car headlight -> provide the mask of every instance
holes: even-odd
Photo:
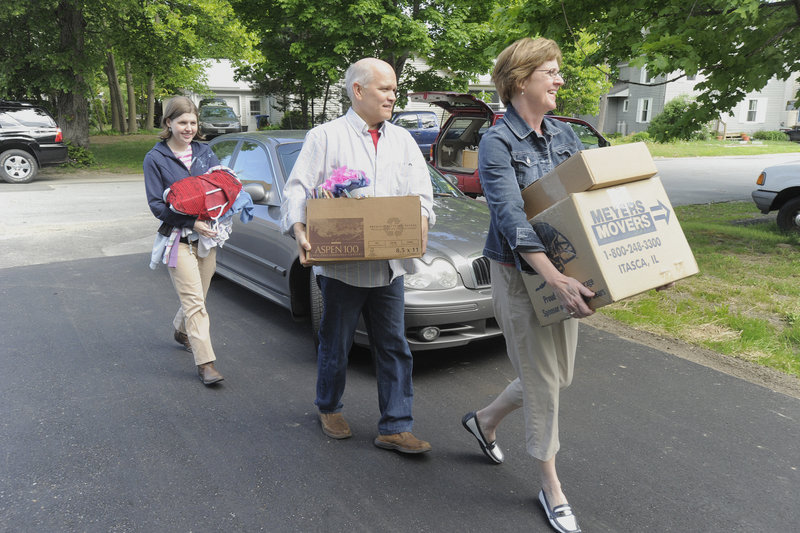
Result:
[[[412,274],[406,274],[404,277],[404,286],[409,289],[424,290],[437,290],[454,288],[458,282],[458,275],[453,265],[449,261],[438,258],[432,261],[429,265],[418,259],[414,259],[416,269],[416,273]]]

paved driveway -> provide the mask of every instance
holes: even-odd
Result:
[[[222,279],[214,282],[209,303],[214,339],[226,381],[214,390],[198,382],[190,356],[171,340],[170,322],[177,303],[165,270],[149,271],[147,254],[156,224],[144,204],[142,183],[135,177],[44,182],[18,188],[0,187],[0,203],[23,218],[5,219],[0,271],[0,405],[0,450],[4,451],[0,479],[0,529],[10,531],[288,531],[428,531],[433,532],[550,531],[535,499],[538,487],[534,465],[524,452],[521,414],[510,416],[499,435],[508,462],[489,466],[459,422],[464,413],[489,401],[514,376],[500,341],[418,357],[415,369],[415,432],[434,443],[433,453],[413,459],[375,448],[376,392],[369,357],[359,351],[351,362],[344,408],[357,435],[346,441],[332,441],[321,435],[312,405],[315,365],[306,324],[292,322],[287,312]],[[575,382],[563,395],[561,477],[586,531],[796,532],[800,517],[797,494],[800,483],[800,400],[582,324]],[[98,217],[106,198],[116,195],[131,200]],[[74,194],[93,206],[74,216]],[[9,253],[20,265],[8,264]]]

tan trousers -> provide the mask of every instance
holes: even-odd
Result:
[[[216,262],[216,248],[212,248],[206,258],[197,257],[197,241],[190,245],[179,243],[177,266],[173,268],[168,268],[173,285],[179,297],[181,305],[173,321],[174,328],[188,335],[191,344],[196,366],[216,360],[210,337],[210,322],[205,303],[212,276],[214,275]]]
[[[508,356],[518,375],[501,394],[505,402],[523,407],[526,432],[526,447],[529,454],[542,461],[550,460],[559,451],[558,421],[560,389],[568,387],[572,380],[577,343],[578,320],[572,319],[548,326],[539,325],[519,271],[492,260],[491,267],[493,302],[495,314],[505,337]]]

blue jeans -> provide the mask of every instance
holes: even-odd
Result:
[[[379,434],[394,434],[411,430],[413,423],[412,413],[413,397],[412,372],[412,357],[404,332],[404,298],[403,277],[398,277],[389,286],[373,287],[356,287],[325,276],[317,276],[324,304],[319,333],[317,395],[315,403],[321,413],[334,413],[342,410],[341,398],[345,388],[347,363],[359,317],[363,313],[376,370],[379,404],[381,415],[378,425]]]

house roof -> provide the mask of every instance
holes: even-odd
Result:
[[[627,88],[612,94],[608,94],[607,98],[613,98],[617,97],[621,98],[625,98],[629,97],[630,93],[629,89]]]

